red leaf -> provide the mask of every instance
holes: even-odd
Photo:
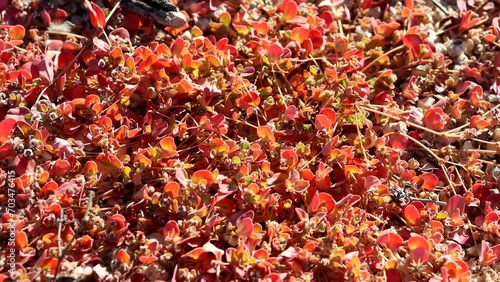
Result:
[[[1,141],[4,145],[9,139],[9,136],[11,136],[11,130],[14,129],[15,126],[17,122],[13,119],[11,118],[7,118],[0,122],[0,143]]]
[[[423,263],[427,262],[429,258],[429,251],[426,249],[422,248],[418,248],[410,252],[410,257],[414,262],[418,262]]]
[[[251,236],[253,232],[254,226],[252,220],[252,219],[247,217],[241,220],[242,221],[238,220],[237,225],[236,234],[241,238],[247,238]]]
[[[424,116],[423,121],[426,127],[432,130],[440,131],[444,129],[448,116],[444,113],[442,108],[432,108],[428,110]]]
[[[332,127],[332,123],[330,119],[325,115],[321,114],[318,114],[315,118],[315,126],[318,131],[320,131],[324,129],[329,129]]]
[[[53,82],[54,76],[54,64],[53,62],[50,58],[46,57],[42,58],[44,59],[38,59],[33,62],[31,69],[32,72],[35,77],[37,76],[43,80],[41,81],[45,84],[49,84]]]
[[[319,113],[329,117],[327,118],[331,121],[332,125],[336,123],[336,114],[334,110],[330,108],[325,108]]]
[[[283,49],[280,43],[274,43],[270,45],[267,50],[267,56],[269,60],[270,63],[277,63],[283,54]]]
[[[381,245],[386,245],[389,249],[393,250],[397,250],[402,244],[403,240],[400,235],[397,234],[391,231],[387,231],[386,233],[385,231],[377,238],[377,243]]]
[[[423,182],[421,186],[422,189],[427,189],[425,190],[433,191],[437,184],[439,180],[437,176],[434,174],[430,172],[426,173],[423,173],[422,175],[414,177],[414,182],[418,182],[422,181]]]
[[[309,39],[310,39],[312,43],[312,47],[315,49],[320,49],[323,47],[324,41],[323,35],[319,30],[315,29],[311,29],[309,32]]]
[[[417,58],[420,50],[420,45],[425,43],[424,42],[423,39],[417,34],[409,34],[402,36],[402,40],[404,45],[411,50],[412,54]]]
[[[93,27],[97,29],[104,28],[106,24],[106,17],[104,13],[99,6],[86,0],[86,3],[89,10],[91,23]]]
[[[462,32],[472,28],[473,27],[480,21],[480,18],[476,18],[472,20],[471,21],[472,14],[472,10],[468,10],[463,16],[459,27],[459,32]]]
[[[454,196],[452,196],[448,201],[447,207],[447,211],[450,216],[451,217],[458,209],[458,211],[460,215],[464,212],[465,208],[465,202],[462,196],[458,195]]]
[[[491,123],[480,116],[478,115],[474,115],[476,116],[472,116],[470,122],[470,127],[472,128],[479,129],[483,129],[487,128],[491,126]]]
[[[71,169],[71,167],[70,163],[66,160],[56,160],[54,165],[51,170],[51,175],[63,176],[67,174]]]
[[[285,111],[284,118],[286,121],[291,121],[296,120],[294,119],[298,117],[297,109],[295,105],[292,105],[288,107],[287,108]]]
[[[19,157],[19,156],[15,158],[15,163],[14,161],[16,173],[19,175],[22,175],[26,173],[33,173],[35,169],[36,165],[36,163],[34,159],[30,159],[23,157]]]
[[[420,213],[417,208],[413,205],[409,204],[411,205],[406,206],[405,210],[404,211],[404,217],[409,224],[413,226],[415,226],[419,224],[421,219],[420,214]]]
[[[481,100],[483,100],[483,90],[481,86],[479,85],[475,85],[469,93],[469,100],[472,106],[477,107],[477,108],[481,107]]]
[[[282,2],[283,3],[279,6],[279,10],[284,12],[283,13],[282,19],[286,22],[291,21],[297,16],[298,12],[298,6],[296,2],[292,0],[286,0]]]
[[[322,192],[320,193],[316,193],[313,197],[309,206],[311,211],[314,212],[318,211],[318,209],[322,206],[326,208],[326,212],[329,213],[336,207],[336,203],[331,195],[327,193]]]
[[[6,9],[8,5],[9,0],[0,0],[0,12]]]
[[[40,12],[40,16],[42,21],[46,26],[50,26],[52,24],[52,20],[50,14],[44,9]]]
[[[287,167],[290,168],[292,168],[296,166],[298,162],[298,158],[297,154],[294,150],[290,149],[286,149],[282,151],[282,158],[285,162]]]

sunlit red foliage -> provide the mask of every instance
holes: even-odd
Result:
[[[497,165],[500,137],[500,70],[498,5],[489,1],[370,1],[314,1],[294,0],[272,1],[174,1],[188,22],[178,28],[161,26],[149,18],[120,6],[128,1],[97,1],[39,1],[1,1],[0,55],[0,205],[6,209],[1,218],[0,250],[7,259],[0,270],[0,281],[67,281],[445,281],[500,281],[498,263],[500,259],[500,169]]]

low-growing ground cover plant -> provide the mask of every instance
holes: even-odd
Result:
[[[180,0],[175,2],[188,23],[179,27],[164,27],[119,5],[119,1],[5,1],[0,1],[0,203],[2,207],[0,235],[0,281],[466,281],[499,281],[500,251],[500,169],[498,165],[500,145],[500,5],[494,1],[478,0],[438,1],[408,0],[402,1],[210,0],[206,1]]]

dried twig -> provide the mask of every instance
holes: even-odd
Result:
[[[75,234],[70,241],[59,255],[58,257],[58,261],[54,278],[54,281],[57,281],[57,278],[61,263],[64,258],[69,250],[69,249],[77,236],[78,238],[84,231],[89,220],[89,216],[91,207],[93,206],[92,202],[95,195],[94,191],[90,191],[87,200],[87,205],[85,213],[81,221],[81,223]],[[62,222],[59,227],[62,228]],[[59,232],[59,236],[60,238],[60,234]],[[59,243],[59,238],[58,241]]]

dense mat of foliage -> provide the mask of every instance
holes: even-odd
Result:
[[[499,281],[500,239],[499,181],[500,115],[500,5],[496,1],[474,0],[444,1],[404,0],[309,1],[299,0],[181,1],[177,3],[189,23],[179,28],[162,28],[150,20],[119,7],[117,1],[2,1],[0,7],[3,24],[0,28],[0,201],[2,209],[0,280],[24,281],[88,281],[333,281]]]

